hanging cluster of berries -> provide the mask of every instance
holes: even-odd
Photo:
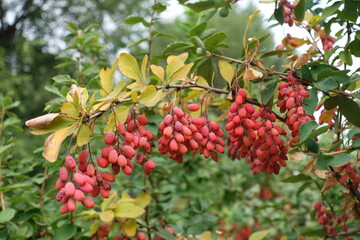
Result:
[[[212,159],[217,162],[218,161],[218,157],[217,153],[223,154],[224,152],[225,141],[221,138],[224,136],[224,132],[221,130],[219,124],[214,121],[210,121],[204,117],[197,118],[192,118],[192,123],[196,125],[198,132],[194,134],[196,135],[196,139],[199,143],[200,147],[198,152],[207,158],[211,156]]]
[[[88,151],[82,151],[79,156],[79,161],[78,170],[75,169],[77,165],[73,157],[69,155],[65,157],[65,167],[61,167],[59,171],[59,178],[56,183],[56,188],[58,192],[56,196],[56,200],[63,203],[62,207],[60,208],[60,212],[63,214],[76,210],[76,201],[81,202],[84,207],[88,208],[92,208],[94,205],[92,198],[85,197],[85,193],[91,194],[93,196],[96,191],[96,184],[97,180],[95,176],[95,169],[89,166],[93,166],[87,162],[88,155]]]
[[[316,211],[316,219],[317,217],[319,223],[322,225],[322,229],[327,232],[328,235],[335,237],[337,237],[339,231],[347,232],[348,231],[348,227],[346,223],[348,219],[348,215],[344,213],[341,216],[335,217],[333,213],[328,211],[327,210],[326,206],[324,205],[320,202],[315,202],[314,204],[314,208]],[[352,237],[348,237],[347,240],[349,240],[353,239]]]
[[[121,137],[120,139],[114,132],[109,132],[104,139],[104,143],[108,145],[102,149],[101,155],[103,156],[97,158],[98,167],[105,168],[111,163],[114,174],[116,175],[120,172],[120,168],[126,175],[131,175],[134,168],[132,160],[136,155],[136,160],[139,164],[144,166],[145,173],[150,173],[155,167],[155,163],[151,160],[149,160],[146,154],[152,153],[152,146],[149,141],[153,140],[153,135],[145,127],[148,121],[146,117],[138,115],[136,119],[132,119],[130,114],[128,114],[126,121],[118,124],[118,131]],[[123,147],[119,146],[122,140]],[[145,153],[144,155],[140,150],[141,150]]]
[[[151,132],[145,128],[148,123],[148,119],[142,115],[137,115],[136,119],[131,119],[132,115],[128,114],[127,118],[125,123],[118,123],[118,132],[122,135],[125,140],[123,142],[124,147],[127,146],[131,147],[137,151],[136,156],[136,162],[144,167],[144,173],[149,174],[155,167],[155,163],[151,160],[149,160],[148,154],[150,154],[154,145],[152,141],[154,138]]]
[[[166,116],[159,126],[160,131],[159,134],[163,136],[159,140],[159,151],[163,154],[167,153],[170,158],[182,164],[184,154],[191,151],[194,156],[197,151],[205,157],[207,158],[211,157],[214,161],[218,161],[218,157],[217,153],[224,153],[224,149],[225,143],[223,139],[224,134],[217,122],[211,121],[204,117],[200,117],[192,118],[190,114],[175,106],[172,112]],[[196,104],[188,104],[188,111],[198,111],[200,107]]]
[[[350,182],[352,186],[354,189],[358,189],[360,185],[360,174],[358,173],[356,168],[354,167],[349,163],[346,164],[341,166],[337,169],[337,171],[341,176],[340,180],[339,178],[340,183],[345,184],[348,180],[352,180]]]
[[[286,0],[284,0],[279,2],[278,7],[283,7],[285,16],[284,21],[284,23],[288,24],[291,28],[292,27],[294,23],[294,19],[296,19],[294,12],[294,7],[295,9],[296,5],[291,3]]]
[[[299,79],[298,79],[291,75],[289,75],[285,80],[286,82],[281,83],[278,88],[279,90],[278,101],[277,105],[280,109],[281,113],[287,112],[287,116],[286,123],[290,130],[291,130],[291,134],[293,138],[290,140],[290,146],[294,148],[294,143],[298,143],[300,138],[299,135],[299,131],[300,125],[304,123],[309,121],[314,120],[314,117],[306,114],[304,109],[302,106],[304,98],[309,97],[309,92],[305,89],[303,85],[299,84]]]
[[[228,124],[226,125],[226,129],[229,133],[228,139],[229,155],[232,159],[246,158],[250,163],[250,167],[253,171],[254,174],[266,171],[271,174],[272,173],[278,174],[280,170],[280,166],[286,166],[286,162],[287,158],[286,154],[288,150],[284,144],[284,141],[278,136],[287,134],[275,123],[277,117],[270,110],[263,108],[256,110],[253,105],[245,102],[247,94],[244,89],[239,89],[236,97],[236,101],[232,103],[228,117]]]
[[[333,49],[333,44],[334,46],[335,41],[334,37],[330,36],[329,34],[327,37],[325,33],[324,33],[322,34],[321,34],[320,38],[323,46],[323,50],[325,51],[328,50]]]

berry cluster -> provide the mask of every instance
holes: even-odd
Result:
[[[352,164],[348,163],[347,164],[340,166],[337,170],[337,171],[341,176],[340,180],[339,178],[340,183],[345,184],[347,183],[345,182],[349,179],[351,180],[350,183],[354,189],[358,189],[360,185],[360,174],[358,173],[356,168],[350,165]]]
[[[309,96],[309,94],[301,84],[299,84],[299,79],[298,79],[291,75],[289,75],[285,80],[287,81],[280,84],[278,88],[279,90],[278,101],[277,105],[282,113],[287,112],[287,116],[286,123],[290,130],[291,130],[291,134],[293,138],[290,140],[290,146],[293,147],[295,146],[292,144],[299,142],[299,131],[300,125],[306,122],[310,121],[314,119],[314,117],[306,114],[302,106],[303,102],[303,99]]]
[[[290,47],[296,48],[298,46],[298,42],[294,39],[293,38],[290,34],[287,34],[287,35],[283,42],[285,42],[286,45],[287,43],[287,47],[288,47],[292,46]],[[284,50],[286,46],[282,43],[276,46],[276,50]],[[281,55],[283,54],[278,54],[279,57],[283,56]]]
[[[126,121],[118,124],[118,131],[121,137],[120,139],[114,132],[110,132],[105,136],[104,141],[107,145],[102,150],[101,155],[103,156],[97,158],[98,165],[102,168],[106,168],[111,163],[113,171],[116,175],[120,172],[120,168],[126,175],[131,175],[133,171],[134,167],[132,160],[136,155],[136,162],[144,166],[144,172],[148,174],[155,168],[155,163],[151,160],[149,160],[147,154],[151,153],[152,149],[152,146],[149,141],[153,140],[153,135],[144,127],[148,122],[147,118],[139,114],[136,119],[131,119],[131,115],[128,114]],[[123,147],[120,146],[120,140],[124,139],[122,142]]]
[[[106,225],[102,225],[98,228],[97,232],[96,232],[92,235],[91,240],[103,240],[108,239],[109,231],[107,226]]]
[[[297,6],[294,4],[290,3],[286,0],[282,0],[284,1],[280,1],[278,5],[279,7],[283,6],[285,16],[284,21],[284,23],[288,24],[291,28],[292,27],[294,23],[294,19],[296,18],[294,12],[294,8]]]
[[[203,155],[203,156],[207,158],[211,156],[212,159],[216,162],[218,161],[218,157],[217,152],[222,154],[224,151],[225,141],[221,138],[224,136],[224,132],[220,128],[220,127],[217,123],[213,121],[209,121],[206,117],[200,117],[198,118],[192,118],[192,123],[197,127],[198,131],[195,135],[196,139],[199,143],[200,147],[199,148],[199,153]]]
[[[317,212],[316,215],[316,219],[317,217],[319,223],[322,225],[322,229],[327,232],[327,234],[334,237],[338,236],[338,231],[341,226],[342,231],[346,232],[348,231],[348,227],[346,224],[346,220],[347,222],[348,218],[347,214],[342,214],[341,216],[335,217],[333,213],[332,212],[328,212],[326,206],[324,205],[320,202],[315,202],[314,204],[314,208]],[[349,239],[351,238],[346,238]]]
[[[119,122],[118,127],[118,131],[123,137],[125,139],[123,143],[124,147],[129,146],[138,151],[136,155],[136,162],[144,166],[144,173],[149,174],[155,168],[155,164],[147,155],[151,153],[153,147],[153,143],[151,142],[154,138],[151,132],[145,128],[148,123],[148,119],[142,115],[137,115],[136,119],[131,119],[131,115],[129,113],[124,124]],[[138,150],[144,151],[142,152]]]
[[[287,155],[286,157],[287,150],[282,139],[278,136],[287,134],[275,123],[277,117],[270,110],[263,108],[256,110],[253,105],[245,102],[247,94],[245,90],[239,89],[236,97],[236,101],[232,103],[228,117],[228,124],[226,125],[226,129],[229,133],[228,139],[229,155],[232,159],[238,158],[238,159],[246,157],[254,174],[266,171],[269,173],[279,174],[280,166],[286,166]]]
[[[333,49],[333,46],[335,41],[334,37],[333,37],[329,35],[327,37],[325,33],[324,33],[322,34],[321,34],[320,38],[323,46],[323,50],[325,51],[328,50]]]
[[[76,210],[76,201],[81,202],[84,207],[88,208],[92,208],[94,205],[93,199],[85,197],[85,193],[89,193],[93,194],[95,190],[95,185],[97,180],[94,175],[95,171],[92,167],[92,171],[87,170],[89,165],[87,164],[88,152],[84,151],[79,154],[79,160],[78,171],[75,170],[77,165],[73,157],[69,155],[65,157],[65,167],[61,167],[59,171],[59,178],[56,183],[56,188],[58,192],[56,196],[56,200],[63,203],[62,207],[60,208],[60,212],[63,214]]]
[[[192,123],[192,117],[181,109],[177,107],[174,107],[172,113],[165,116],[164,120],[160,123],[159,128],[159,133],[162,137],[158,141],[159,144],[158,148],[161,154],[165,154],[167,153],[170,158],[180,163],[184,162],[183,161],[183,155],[189,151],[195,151],[199,148],[199,144],[196,140],[200,139],[201,134],[195,124]]]

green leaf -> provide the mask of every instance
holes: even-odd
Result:
[[[310,134],[314,129],[318,127],[318,125],[315,121],[312,121],[304,123],[300,126],[300,142],[302,142],[306,139],[307,139]]]
[[[66,98],[61,93],[57,87],[53,86],[46,86],[43,88],[49,92],[53,93],[58,96],[62,98]]]
[[[210,51],[217,47],[219,44],[227,38],[227,35],[223,32],[219,32],[205,39],[205,48]]]
[[[100,221],[98,220],[96,220],[92,222],[90,226],[90,232],[89,230],[90,235],[92,235],[96,233],[100,225]]]
[[[341,13],[341,18],[349,21],[356,22],[356,21],[358,17],[358,8],[357,3],[353,0],[345,0],[344,8],[342,12]]]
[[[0,213],[0,223],[4,223],[9,221],[14,217],[16,212],[15,209],[9,208],[8,209],[2,210]]]
[[[334,80],[331,78],[326,78],[320,81],[315,83],[316,88],[317,88],[323,91],[328,92],[330,90],[334,89],[338,87],[338,83]]]
[[[290,49],[285,49],[287,50],[277,50],[266,52],[260,57],[263,58],[273,56],[280,54],[287,53],[287,52],[291,52],[294,50]]]
[[[189,37],[198,36],[199,36],[203,33],[207,26],[207,22],[205,21],[203,22],[202,22],[194,27],[189,31]]]
[[[315,153],[318,153],[320,148],[319,145],[314,139],[309,138],[305,140],[306,148],[307,146],[308,151]]]
[[[303,65],[302,67],[301,65],[301,75],[303,79],[309,82],[314,82],[314,79],[308,66],[307,65]]]
[[[129,17],[124,20],[124,23],[129,25],[133,25],[136,24],[141,23],[146,27],[150,26],[149,25],[149,24],[143,17],[137,16],[131,16],[133,17]]]
[[[135,58],[129,54],[125,53],[121,53],[120,56],[118,64],[121,72],[127,77],[134,80],[142,87],[146,86],[141,77],[141,75],[139,67]]]
[[[270,82],[266,85],[262,91],[262,96],[261,96],[263,104],[265,104],[265,106],[274,95],[276,91],[278,83],[276,79],[275,81]]]
[[[314,182],[306,182],[298,189],[297,194],[296,192],[297,197],[305,190]]]
[[[204,42],[199,38],[201,37],[195,36],[191,38],[188,40],[192,43],[193,43],[194,46],[200,48],[205,49],[205,45]]]
[[[282,180],[281,182],[289,183],[293,183],[305,181],[309,181],[313,179],[312,178],[303,174],[299,174],[297,175],[291,176]]]
[[[354,140],[351,146],[351,148],[359,148],[360,146],[360,138],[358,138]]]
[[[171,52],[177,50],[182,50],[192,46],[191,44],[183,42],[173,42],[166,46],[166,47],[162,54],[165,55],[166,55]]]
[[[160,230],[155,233],[158,235],[158,236],[167,240],[176,240],[175,236],[171,234],[164,229],[160,229]]]
[[[68,223],[69,224],[65,224],[60,227],[56,229],[55,230],[53,240],[66,240],[71,238],[75,235],[76,231],[76,227],[74,224]]]
[[[282,5],[281,7],[280,7],[276,9],[275,8],[274,15],[276,20],[282,25],[284,23],[285,15],[284,9]]]
[[[324,103],[324,107],[326,110],[330,110],[338,106],[340,103],[341,96],[335,96],[333,97],[327,98]]]
[[[304,19],[306,8],[306,0],[300,0],[300,1],[296,6],[294,10],[295,15],[298,21],[299,19],[300,21]]]
[[[321,229],[307,229],[300,233],[301,236],[307,236],[311,237],[309,236],[316,237],[324,237],[326,234],[326,232]]]
[[[51,78],[53,79],[53,80],[58,83],[67,84],[77,84],[76,80],[72,79],[69,75],[57,75]]]
[[[360,135],[360,129],[351,129],[347,135],[348,138],[351,139],[356,136],[359,135]],[[1,154],[1,150],[0,152]]]
[[[360,57],[360,39],[357,39],[356,37],[356,39],[349,43],[348,48],[353,55],[357,57]]]
[[[353,63],[351,53],[349,51],[345,50],[346,51],[341,51],[339,54],[339,58],[346,64],[350,66],[352,66]]]
[[[324,155],[321,151],[318,156],[318,159],[316,163],[316,168],[320,170],[324,170],[328,168],[329,166],[338,167],[339,167],[351,161],[352,159],[351,155],[343,153],[332,156]]]
[[[196,12],[199,12],[210,9],[214,7],[215,7],[215,1],[211,0],[207,0],[209,1],[201,1],[193,3],[189,3],[185,5]]]
[[[264,231],[260,231],[252,233],[250,237],[249,236],[249,240],[261,240],[265,238],[268,234],[269,233],[268,230],[262,230]]]
[[[341,113],[345,116],[348,121],[357,126],[360,127],[360,105],[351,99],[344,96],[340,96],[340,102],[339,109]]]
[[[309,97],[305,98],[304,97],[303,103],[303,107],[306,113],[306,114],[311,115],[315,112],[318,102],[318,98],[317,91],[313,88],[308,91],[310,93]]]
[[[136,219],[130,219],[126,221],[123,227],[124,229],[125,234],[130,237],[135,236],[136,232],[137,222],[136,224]]]
[[[1,154],[8,149],[14,145],[14,143],[9,143],[11,144],[8,144],[4,146],[0,146],[0,154]]]
[[[220,60],[219,59],[218,64],[221,76],[227,81],[230,87],[231,87],[231,83],[233,78],[235,74],[235,71],[232,65],[226,61]]]
[[[323,126],[310,133],[308,137],[309,138],[314,138],[328,131],[329,127],[330,126]]]
[[[350,70],[343,70],[341,71],[337,69],[335,70],[331,68],[326,68],[322,70],[318,73],[317,80],[318,81],[319,81],[324,78],[334,76],[346,75]]]
[[[338,147],[343,144],[343,139],[338,139],[340,140],[336,140],[335,143],[334,141],[328,150],[329,152],[333,151]]]
[[[342,153],[340,154],[335,155],[333,160],[331,161],[330,166],[337,167],[339,167],[350,162],[352,160],[352,156],[349,154]]]
[[[342,3],[341,1],[338,1],[336,2],[331,6],[323,9],[321,18],[313,24],[315,25],[320,22],[332,15],[338,10]]]

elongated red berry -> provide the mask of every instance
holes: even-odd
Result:
[[[78,158],[80,163],[86,163],[87,161],[88,156],[88,152],[87,150],[83,150],[79,155],[79,156]]]
[[[75,187],[73,183],[71,182],[67,182],[64,188],[65,190],[65,194],[68,196],[73,196],[73,195],[75,192]]]
[[[68,154],[65,158],[65,162],[67,167],[70,169],[74,169],[76,167],[76,163],[73,157],[69,155]]]
[[[108,145],[113,145],[113,144],[116,139],[115,133],[114,132],[110,132],[105,136],[104,141],[104,143]]]
[[[87,208],[93,208],[95,204],[94,205],[94,201],[90,198],[86,198],[81,201],[83,206]]]
[[[199,106],[196,104],[189,104],[187,107],[189,111],[193,111],[194,112],[199,110]]]

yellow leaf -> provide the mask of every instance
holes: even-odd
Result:
[[[121,196],[121,200],[120,198],[119,202],[133,202],[136,200],[132,198],[131,197],[130,195],[126,193],[122,193]]]
[[[112,110],[108,118],[106,126],[104,129],[104,133],[107,133],[112,131],[116,128],[116,124],[125,122],[125,121],[130,110],[132,106],[133,105],[123,105],[116,108],[115,108],[114,112]],[[116,123],[115,120],[114,113],[116,115]]]
[[[199,240],[211,240],[212,238],[211,233],[210,231],[206,231],[201,234],[199,235],[196,235],[196,238]]]
[[[36,135],[40,135],[49,133],[57,131],[61,129],[66,128],[76,123],[77,123],[78,120],[60,113],[50,113],[52,114],[48,114],[26,121],[25,124],[31,129],[29,129],[32,134]]]
[[[326,110],[321,114],[319,119],[324,122],[326,123],[330,123],[334,118],[334,112],[338,109],[336,108],[330,110]]]
[[[112,222],[115,216],[114,212],[111,210],[105,210],[107,211],[101,212],[99,214],[100,220],[106,223],[108,222]]]
[[[146,69],[148,61],[148,57],[149,56],[145,55],[142,62],[141,67],[141,71],[143,80],[147,79],[146,78]]]
[[[113,87],[113,80],[114,74],[116,70],[116,67],[118,63],[118,59],[117,58],[113,64],[111,69],[106,67],[102,68],[99,73],[100,83],[103,90],[108,94],[112,91]]]
[[[150,67],[152,72],[163,82],[164,81],[164,77],[165,73],[163,68],[161,66],[151,65]]]
[[[195,82],[200,85],[207,86],[208,88],[209,85],[207,81],[202,76],[198,76],[198,80]]]
[[[143,104],[148,107],[152,107],[154,106],[165,97],[167,93],[165,93],[161,90],[156,90],[156,87],[152,85],[150,85],[142,92],[139,98],[139,103]]]
[[[61,106],[60,111],[63,113],[68,114],[66,115],[76,118],[80,117],[79,116],[79,111],[78,113],[74,105],[72,104],[74,103],[68,102],[64,102],[66,103],[62,103]]]
[[[92,133],[92,132],[88,126],[84,124],[83,123],[80,127],[79,131],[77,135],[77,144],[78,146],[82,146],[86,144],[90,141],[90,137]]]
[[[189,72],[194,64],[195,63],[189,63],[180,68],[175,72],[172,74],[169,80],[169,83],[173,81],[180,80],[185,80]]]
[[[90,226],[90,235],[92,235],[97,232],[98,228],[99,228],[100,222],[101,221],[97,220],[93,222],[92,223]]]
[[[56,161],[57,160],[61,145],[67,136],[71,135],[75,130],[77,126],[77,124],[72,125],[72,126],[59,130],[52,134],[46,139],[43,152],[43,155],[47,161],[52,162]]]
[[[109,193],[109,197],[105,199],[103,199],[103,202],[101,204],[101,209],[102,211],[109,210],[108,207],[114,203],[116,203],[117,199],[117,195],[116,192],[110,191]]]
[[[115,210],[115,215],[116,217],[125,218],[136,218],[143,214],[145,212],[144,209],[138,206],[133,203],[125,202],[120,202]]]
[[[177,56],[169,56],[168,59],[168,64],[166,67],[166,76],[168,79],[171,78],[172,74],[173,74],[179,69],[185,65],[184,63],[188,57],[188,53],[184,53]]]
[[[98,100],[99,101],[107,101],[112,100],[118,97],[118,96],[121,92],[121,90],[125,87],[126,83],[124,81],[120,81],[116,86],[114,90],[113,91],[112,90],[110,94],[103,98]]]
[[[289,239],[285,236],[281,236],[280,240],[286,240]]]
[[[139,67],[135,58],[129,54],[125,53],[121,53],[119,59],[119,63],[118,61],[120,71],[127,77],[134,80],[142,87],[146,86],[142,79]]]
[[[229,86],[231,86],[231,83],[233,78],[235,74],[235,71],[232,65],[229,63],[225,61],[221,60],[219,60],[218,64],[221,76],[228,82]]]
[[[152,198],[150,194],[146,193],[143,193],[141,194],[136,198],[134,203],[138,206],[142,207],[143,208],[147,207],[150,203]]]
[[[131,93],[131,98],[133,102],[137,102],[137,95],[138,91],[135,91]]]
[[[268,234],[268,231],[266,230],[262,231],[259,231],[254,233],[250,236],[249,240],[261,240],[265,238]]]
[[[260,72],[250,67],[246,69],[243,76],[243,80],[246,81],[251,81],[259,78],[263,76],[264,75]]]
[[[126,235],[130,237],[135,236],[136,232],[136,230],[137,224],[135,219],[128,219],[130,220],[126,221],[123,227],[123,229]]]
[[[252,15],[251,14],[248,18],[244,34],[243,39],[243,45],[245,52],[246,57],[247,55],[247,48],[248,50],[247,41],[247,32],[252,22],[255,17],[260,11],[261,10],[259,10],[255,11]]]
[[[127,88],[132,90],[133,91],[141,90],[141,87],[137,84],[139,83],[135,82],[133,83],[132,83],[128,85],[127,84]]]

